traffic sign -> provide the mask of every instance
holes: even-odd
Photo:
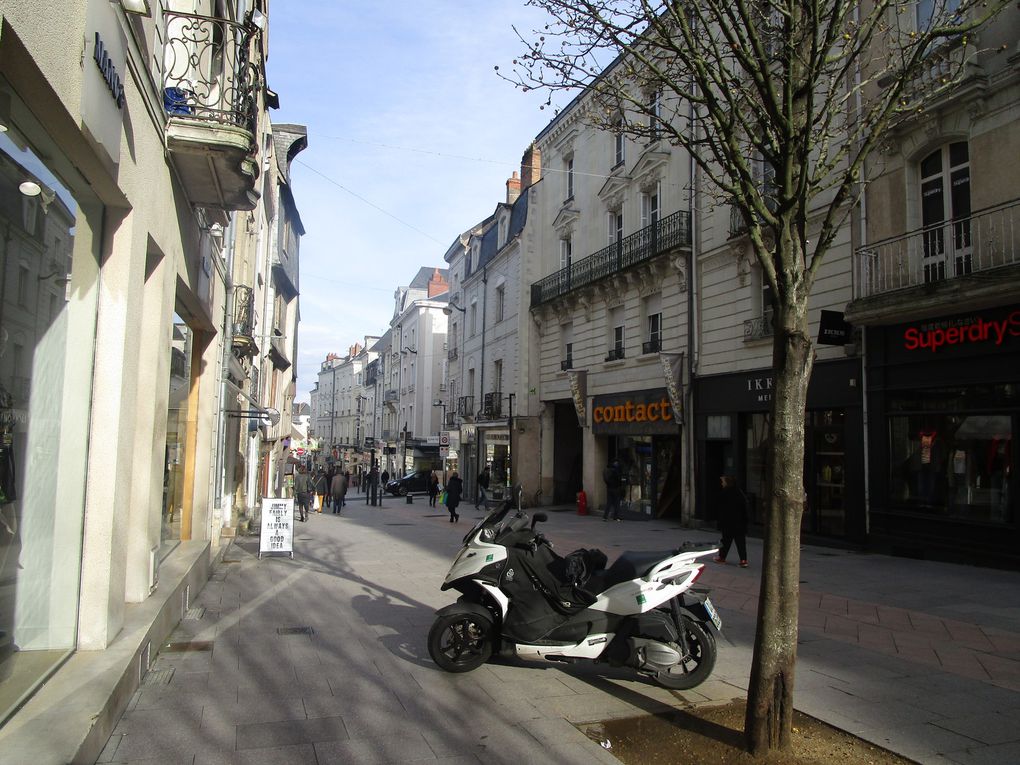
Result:
[[[439,437],[439,443],[441,448],[449,447],[450,443],[450,431],[441,431]]]

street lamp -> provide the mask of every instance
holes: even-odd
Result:
[[[454,302],[451,302],[442,308],[443,313],[448,316],[452,314],[454,308],[462,313],[466,313],[466,309],[461,307]]]

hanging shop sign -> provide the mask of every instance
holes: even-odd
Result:
[[[571,392],[580,427],[585,428],[587,424],[586,402],[587,394],[587,371],[583,370],[571,370],[567,373],[570,384]]]
[[[88,2],[86,12],[86,37],[84,42],[88,65],[83,68],[81,104],[81,119],[85,135],[101,150],[112,165],[119,163],[125,101],[124,82],[127,58],[127,40],[111,3]]]
[[[263,498],[262,503],[259,558],[265,553],[287,553],[293,559],[293,542],[294,498]]]
[[[681,424],[666,389],[655,389],[594,397],[592,412],[592,428],[594,433],[601,434],[636,435],[676,434]]]
[[[684,353],[660,353],[660,361],[662,365],[667,390],[673,409],[674,414],[678,421],[682,422],[683,407],[682,388],[683,367]]]
[[[821,310],[817,343],[821,345],[832,345],[841,346],[852,342],[852,327],[845,321],[843,312],[827,310]]]

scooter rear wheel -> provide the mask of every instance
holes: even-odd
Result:
[[[493,651],[492,622],[478,614],[465,612],[445,615],[436,620],[428,634],[428,649],[431,657],[440,668],[448,672],[459,673],[471,671],[488,661]]]
[[[717,656],[717,647],[714,635],[699,623],[685,617],[681,621],[686,634],[686,640],[689,652],[680,662],[669,670],[664,670],[656,673],[656,680],[665,687],[676,690],[686,690],[696,687],[706,680],[713,671]]]

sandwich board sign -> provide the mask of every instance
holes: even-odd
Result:
[[[268,498],[262,498],[261,528],[260,532],[259,559],[263,553],[288,553],[293,559],[293,542],[294,498]]]

